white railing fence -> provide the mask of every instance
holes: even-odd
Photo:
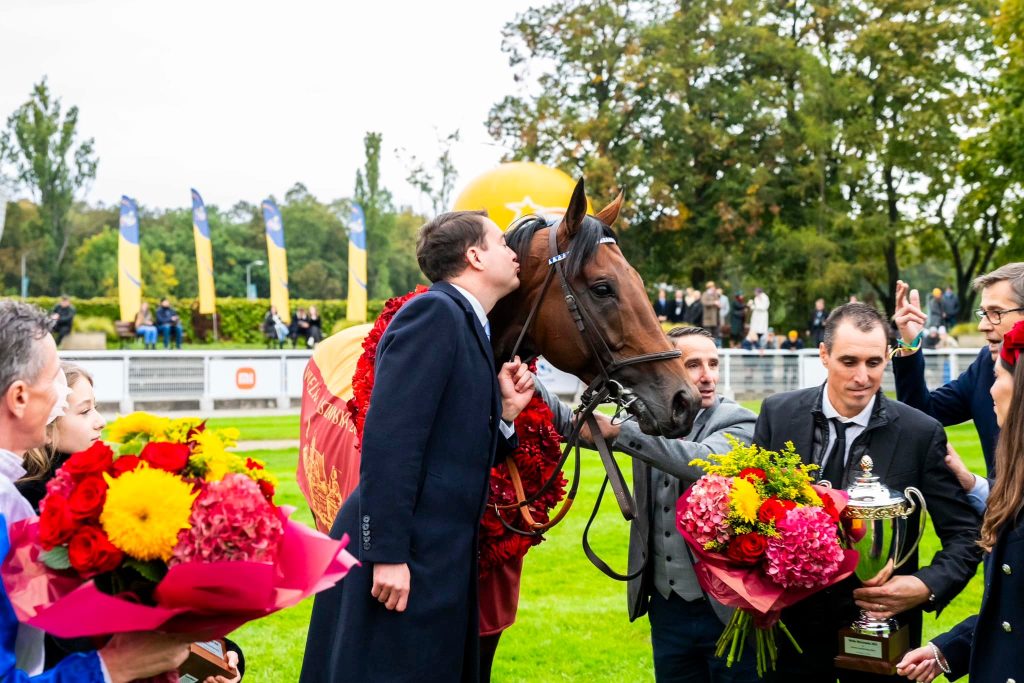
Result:
[[[226,351],[126,351],[69,351],[61,353],[61,358],[79,363],[95,377],[97,402],[104,406],[115,406],[121,413],[130,412],[138,405],[189,404],[209,413],[225,403],[254,405],[260,402],[282,409],[296,407],[302,394],[304,368],[311,355],[311,351]],[[729,397],[739,399],[758,399],[776,393],[819,384],[826,378],[817,350],[748,352],[737,350],[721,350],[719,392]],[[936,387],[959,375],[977,356],[978,349],[926,351],[926,379],[929,387]],[[576,378],[558,371],[542,361],[537,374],[559,395],[573,395],[580,387]],[[887,369],[883,389],[895,391],[891,366]]]

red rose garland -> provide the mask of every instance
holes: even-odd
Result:
[[[560,448],[561,438],[555,429],[551,410],[536,394],[515,422],[520,446],[510,454],[519,471],[524,488],[528,494],[538,490],[554,472],[561,455]],[[492,468],[488,506],[481,521],[479,569],[482,575],[506,562],[523,557],[531,546],[538,544],[543,538],[522,536],[506,529],[497,515],[494,504],[515,504],[515,494],[507,466],[502,462]],[[354,396],[347,404],[361,439],[374,381],[374,370],[377,346],[392,318],[408,300],[427,291],[426,287],[418,286],[413,292],[388,300],[374,326],[363,342],[363,353],[358,361],[352,382]],[[542,523],[549,519],[548,513],[565,495],[566,480],[560,476],[557,483],[546,491],[530,508],[535,521]],[[517,528],[526,529],[521,515],[513,510],[503,512],[504,519]]]

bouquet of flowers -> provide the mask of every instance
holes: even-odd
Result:
[[[237,430],[209,430],[200,419],[167,419],[136,412],[114,422],[108,431],[115,448],[100,441],[85,451],[72,455],[48,483],[39,518],[16,523],[10,530],[12,549],[3,566],[3,580],[19,620],[61,637],[69,638],[135,631],[161,630],[194,634],[203,639],[222,635],[247,622],[293,604],[338,582],[357,561],[343,549],[348,540],[335,541],[288,519],[290,511],[273,504],[276,482],[263,463],[228,451],[237,441]]]
[[[853,574],[859,554],[845,547],[839,516],[847,501],[846,493],[813,484],[810,474],[817,466],[804,464],[789,442],[781,452],[766,451],[756,446],[745,446],[730,437],[732,448],[728,454],[710,456],[710,461],[693,461],[707,472],[682,495],[677,504],[677,527],[698,560],[694,566],[698,581],[706,593],[724,604],[737,609],[718,642],[717,656],[726,656],[730,666],[741,653],[746,637],[754,632],[758,675],[775,665],[777,654],[775,628],[780,629],[800,652],[800,648],[779,618],[782,609]]]

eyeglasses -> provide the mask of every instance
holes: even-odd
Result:
[[[1009,313],[1024,311],[1024,308],[1013,308],[1015,309],[1003,310],[992,310],[978,309],[975,313],[979,320],[985,318],[993,325],[999,325],[1003,316]]]

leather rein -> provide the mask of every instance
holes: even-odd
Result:
[[[617,573],[593,551],[589,542],[589,532],[598,512],[606,489],[609,483],[624,519],[637,525],[636,504],[608,443],[601,433],[593,413],[601,403],[611,402],[618,406],[617,411],[628,411],[639,397],[634,392],[614,379],[612,375],[621,368],[642,363],[675,359],[682,355],[678,350],[649,353],[618,360],[600,333],[592,315],[567,279],[563,263],[571,252],[558,252],[557,225],[549,225],[549,270],[510,355],[510,359],[514,359],[543,302],[545,294],[556,273],[559,278],[565,302],[578,330],[600,367],[600,371],[581,396],[581,403],[573,411],[575,418],[560,459],[549,478],[534,493],[527,495],[517,468],[511,457],[505,458],[516,497],[516,503],[494,506],[497,516],[506,529],[523,536],[538,537],[561,521],[571,508],[579,488],[581,468],[580,437],[583,424],[587,425],[605,469],[605,477],[583,534],[582,545],[589,560],[600,570],[613,579],[625,581],[638,577],[644,570],[647,559],[645,542],[643,565],[631,574]],[[574,471],[572,481],[562,506],[545,522],[538,522],[532,514],[532,506],[560,477],[565,464],[574,451]],[[522,531],[508,523],[501,514],[503,510],[518,510],[529,528]],[[602,237],[598,244],[617,244],[613,237]]]

